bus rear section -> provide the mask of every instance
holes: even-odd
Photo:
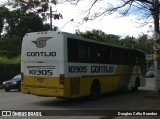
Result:
[[[47,31],[49,32],[40,32],[30,33],[26,34],[23,40],[22,46],[21,61],[21,74],[22,72],[21,92],[24,93],[36,95],[51,96],[63,97],[65,95],[64,88],[64,69],[63,65],[64,61],[63,62],[64,56],[63,51],[63,47],[59,47],[64,45],[63,44],[63,36],[57,32],[53,32]]]
[[[21,89],[23,93],[44,96],[49,96],[71,98],[76,98],[85,96],[89,96],[94,99],[98,97],[100,94],[105,93],[112,92],[118,90],[129,89],[138,90],[139,86],[145,86],[145,57],[144,53],[140,51],[127,48],[121,47],[116,46],[86,39],[80,37],[76,35],[65,33],[61,33],[50,31],[46,32],[42,32],[30,33],[26,34],[23,40],[22,45],[21,63],[22,81]]]

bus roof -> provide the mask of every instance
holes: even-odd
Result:
[[[63,36],[76,39],[86,41],[100,44],[107,45],[112,47],[123,48],[121,49],[131,50],[137,52],[135,51],[140,52],[144,54],[144,52],[143,51],[139,49],[135,49],[127,47],[125,47],[117,45],[104,42],[100,41],[96,40],[98,41],[89,39],[83,37],[79,35],[66,32],[56,31],[41,31],[39,32],[35,32],[27,33],[24,35],[37,34],[54,34],[52,33],[59,35],[57,34],[62,35],[63,35]]]

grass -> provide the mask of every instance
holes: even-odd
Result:
[[[13,58],[9,58],[5,56],[0,56],[0,64],[20,64],[20,58],[22,57],[18,56]]]

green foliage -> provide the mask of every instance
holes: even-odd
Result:
[[[21,12],[26,13],[34,13],[34,14],[42,16],[43,20],[47,20],[45,19],[50,16],[51,15],[49,15],[45,12],[49,11],[50,5],[53,7],[53,5],[56,5],[57,4],[57,0],[27,0],[29,1],[25,0],[9,0],[8,3],[9,6],[15,9],[19,9]],[[54,19],[59,19],[63,18],[62,15],[63,14],[58,13],[55,11],[57,13],[53,14],[52,15]]]
[[[1,37],[2,34],[1,34],[3,30],[4,25],[6,16],[8,13],[9,12],[7,8],[3,7],[0,7],[0,39]]]
[[[1,56],[0,59],[0,64],[9,64],[7,65],[12,64],[20,64],[20,56],[19,56],[12,58],[8,58],[5,56]]]
[[[2,21],[0,24],[0,32],[1,30],[0,34],[4,34],[0,36],[0,56],[14,57],[18,55],[20,55],[21,51],[21,46],[22,40],[24,35],[29,32],[46,31],[50,29],[49,26],[49,24],[43,24],[43,20],[37,15],[33,13],[25,13],[23,12],[19,9],[11,11],[10,12],[7,8],[1,7],[0,8],[0,17],[1,15],[0,20]],[[3,30],[4,33],[2,33],[2,28]],[[2,26],[1,23],[2,23],[4,24]],[[5,16],[4,14],[5,12]],[[5,21],[5,25],[4,23]]]
[[[9,57],[9,58],[14,57],[18,55],[20,55],[21,51],[21,47],[22,37],[14,35],[10,36],[11,35],[7,35],[3,37],[0,41],[0,56],[4,56]]]
[[[5,50],[0,50],[0,56],[8,56],[9,52]]]
[[[1,71],[0,80],[0,84],[5,80],[7,80],[18,74],[20,74],[20,56],[14,57],[15,58],[10,58],[10,59],[4,56],[2,57],[0,57],[0,73]]]
[[[56,5],[57,4],[57,0],[8,0],[8,5],[12,7],[12,8],[16,8],[20,9],[19,8],[23,11],[25,12],[30,11],[36,13],[41,12],[39,11],[43,12],[46,12],[48,10],[49,6],[48,4],[52,4]]]
[[[26,34],[24,33],[39,31],[49,30],[49,24],[48,26],[43,24],[43,20],[37,15],[33,13],[23,13],[21,10],[17,9],[19,10],[10,11],[6,17],[6,21],[8,24],[8,25],[3,27],[6,29],[7,35],[11,35],[11,36],[16,34],[17,35],[22,37]]]
[[[77,29],[76,34],[80,35],[85,38],[93,40],[96,40],[108,43],[117,44],[118,45],[119,44],[120,36],[111,34],[107,34],[104,32],[100,30],[95,30],[95,29],[91,31],[81,32],[78,30]]]

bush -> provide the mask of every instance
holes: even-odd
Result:
[[[5,57],[0,57],[0,84],[4,81],[10,79],[15,76],[15,75],[20,74],[20,56],[14,58],[8,59],[8,58],[4,56]]]
[[[8,56],[9,52],[5,50],[0,50],[0,56]]]
[[[16,58],[10,58],[9,60],[9,58],[5,56],[1,56],[0,59],[0,64],[20,64],[20,56],[14,57]]]

